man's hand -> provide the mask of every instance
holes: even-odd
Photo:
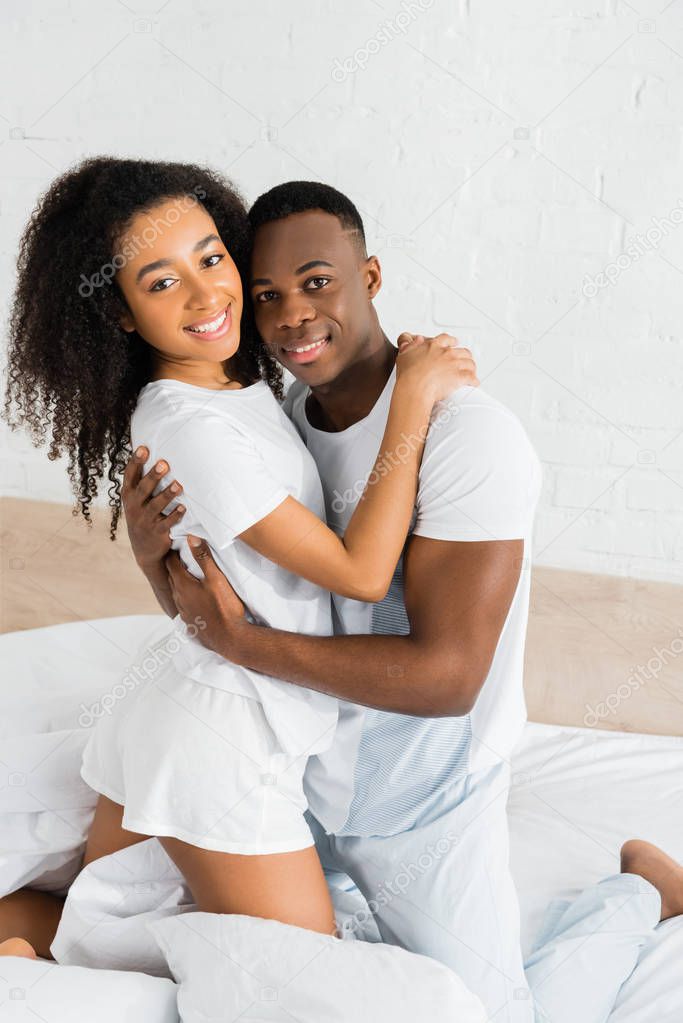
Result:
[[[177,552],[171,552],[165,559],[172,595],[180,617],[186,625],[194,625],[198,627],[197,637],[203,645],[229,660],[234,659],[235,647],[240,629],[246,624],[245,607],[221,570],[215,563],[208,545],[205,541],[190,535],[188,539],[190,549],[203,574],[203,579],[195,578],[186,568]]]
[[[125,467],[122,491],[122,500],[128,532],[136,561],[142,569],[159,564],[171,548],[170,528],[180,522],[186,510],[181,504],[166,517],[161,513],[182,491],[182,486],[178,481],[174,481],[154,498],[152,494],[159,481],[169,470],[168,464],[162,460],[158,462],[143,477],[142,468],[149,457],[148,449],[143,446],[137,448]]]
[[[175,552],[167,557],[171,589],[183,621],[198,628],[197,639],[229,661],[268,675],[368,707],[424,717],[461,716],[470,712],[487,677],[519,579],[524,549],[524,540],[468,542],[442,541],[412,536],[405,558],[405,601],[411,629],[408,635],[366,635],[310,636],[250,624],[244,614],[244,608],[203,542],[193,552],[206,577],[197,580],[189,573]]]

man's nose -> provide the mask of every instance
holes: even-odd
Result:
[[[278,323],[279,328],[289,329],[298,327],[304,322],[315,318],[315,310],[311,304],[304,295],[291,295],[282,299],[279,312]]]

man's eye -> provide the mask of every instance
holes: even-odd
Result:
[[[219,253],[208,255],[203,262],[206,266],[215,266],[224,259],[224,255]],[[213,260],[215,262],[209,262]]]
[[[154,284],[149,290],[153,292],[158,291],[167,290],[174,282],[175,284],[175,279],[171,278],[164,278],[154,283]]]
[[[307,283],[307,285],[314,285],[313,290],[319,290],[327,284],[331,279],[327,277],[318,276],[310,279]]]
[[[273,291],[266,291],[259,293],[256,297],[256,301],[261,303],[262,302],[269,302],[276,293]]]

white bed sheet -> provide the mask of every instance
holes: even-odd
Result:
[[[4,669],[0,695],[0,812],[7,823],[0,859],[0,895],[29,883],[47,890],[64,891],[74,876],[96,798],[79,778],[80,752],[90,732],[81,725],[93,704],[112,691],[145,639],[160,638],[170,627],[165,616],[131,616],[42,628],[0,637],[0,659]],[[618,869],[618,847],[629,836],[654,840],[683,862],[683,738],[647,736],[530,724],[514,757],[510,810],[513,871],[520,894],[524,946],[528,949],[550,899],[570,895]],[[622,992],[611,1023],[666,1023],[683,1020],[683,984],[680,980],[683,948],[683,920],[664,923]]]
[[[513,781],[509,803],[512,869],[520,898],[523,946],[528,952],[551,898],[570,898],[589,885],[619,871],[619,848],[627,838],[644,838],[657,844],[683,863],[683,737],[665,737],[529,724],[513,758]],[[683,917],[660,925],[633,973],[621,991],[609,1023],[683,1023]]]

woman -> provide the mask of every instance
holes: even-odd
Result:
[[[476,383],[474,364],[467,349],[407,343],[398,355],[396,387],[374,474],[342,539],[326,527],[321,488],[313,460],[276,401],[281,394],[280,375],[258,343],[242,290],[250,240],[244,204],[232,187],[212,172],[196,166],[101,158],[89,160],[54,183],[35,212],[22,241],[12,321],[6,411],[11,422],[29,425],[37,441],[51,430],[50,458],[66,452],[74,489],[86,520],[100,480],[107,470],[114,539],[120,510],[120,477],[132,443],[145,439],[152,463],[163,450],[184,482],[184,505],[169,516],[174,542],[190,571],[197,566],[187,548],[188,536],[203,536],[254,616],[270,626],[320,634],[331,632],[329,590],[361,600],[379,600],[386,593],[409,527],[421,454],[433,405],[461,385]],[[85,749],[81,775],[100,794],[83,864],[154,834],[184,875],[199,910],[262,916],[328,933],[334,930],[332,906],[307,823],[302,781],[307,758],[331,744],[336,722],[336,700],[229,664],[203,648],[176,619],[173,651],[157,673],[122,700],[112,716],[100,720]],[[27,890],[0,901],[0,939],[20,937],[45,957],[59,920],[60,903],[51,896]],[[382,455],[401,443],[404,455],[388,464]]]

